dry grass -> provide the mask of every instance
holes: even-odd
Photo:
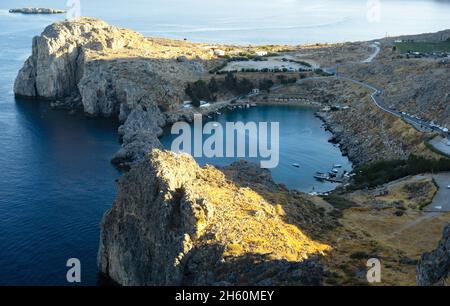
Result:
[[[388,194],[381,196],[377,197],[377,201],[378,200],[388,203],[394,204],[400,202],[408,203],[407,207],[411,208],[416,209],[423,207],[431,203],[438,190],[432,179],[428,177],[423,177],[418,179],[418,181],[412,182],[401,182],[392,186],[387,189]]]
[[[368,259],[374,257],[380,259],[382,264],[382,285],[415,285],[416,265],[422,254],[435,248],[442,234],[443,227],[447,224],[450,217],[450,213],[444,214],[428,214],[422,212],[417,208],[422,201],[431,201],[437,189],[432,180],[428,178],[412,177],[384,186],[383,190],[367,191],[358,191],[343,197],[361,206],[343,210],[340,220],[342,226],[331,234],[333,249],[329,256],[324,258],[329,274],[326,283],[330,284],[359,285],[367,285],[365,279],[366,263]],[[398,205],[399,201],[403,204]]]
[[[288,223],[283,219],[286,214],[282,204],[273,205],[251,188],[241,187],[226,179],[223,173],[213,167],[207,166],[197,173],[197,183],[202,186],[195,187],[191,190],[201,191],[198,195],[214,207],[213,219],[208,221],[209,226],[205,229],[205,234],[200,238],[205,243],[215,244],[219,243],[225,247],[224,256],[241,256],[247,254],[256,254],[265,255],[274,260],[301,261],[308,258],[314,254],[323,254],[330,249],[330,246],[311,239],[298,226]]]

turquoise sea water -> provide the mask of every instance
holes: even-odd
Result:
[[[274,168],[270,170],[275,181],[283,184],[292,189],[296,189],[305,192],[326,192],[335,188],[336,184],[320,182],[314,179],[316,172],[326,173],[332,170],[333,166],[338,164],[343,166],[341,171],[351,171],[352,166],[348,159],[342,155],[338,147],[328,142],[332,135],[324,129],[322,121],[314,116],[315,110],[311,108],[288,106],[265,105],[246,109],[240,109],[226,111],[213,120],[225,128],[227,122],[241,122],[245,123],[252,122],[258,123],[267,121],[269,126],[268,134],[270,135],[270,125],[274,122],[279,123],[279,164]],[[226,158],[218,157],[208,158],[203,156],[195,159],[200,165],[209,164],[221,166],[227,166],[240,158]],[[173,135],[168,131],[161,140],[166,149],[170,149],[173,141],[179,135]],[[260,160],[268,160],[268,158],[245,158],[248,160],[259,164]],[[248,155],[249,133],[246,132],[246,150]],[[203,142],[210,136],[204,135]],[[294,167],[293,164],[300,164],[299,168]],[[224,148],[226,141],[226,134],[224,140]],[[195,132],[191,132],[192,137]]]

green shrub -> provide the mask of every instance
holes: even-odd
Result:
[[[355,170],[356,174],[352,188],[357,189],[366,188],[370,188],[385,184],[385,183],[405,177],[410,175],[414,175],[422,173],[433,172],[450,171],[450,159],[442,158],[438,160],[434,159],[428,159],[411,155],[409,159],[405,160],[396,160],[382,161],[361,167]]]

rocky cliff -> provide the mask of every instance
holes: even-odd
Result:
[[[447,225],[444,231],[443,236],[437,248],[431,252],[423,255],[418,265],[417,270],[417,284],[421,286],[425,286],[442,285],[447,284],[450,277],[450,225]]]
[[[213,167],[200,168],[190,156],[155,150],[149,155],[147,160],[129,171],[121,181],[113,208],[105,216],[101,225],[100,249],[98,257],[100,270],[116,282],[123,285],[227,285],[320,284],[322,269],[316,259],[330,248],[326,245],[314,240],[308,235],[308,231],[320,227],[324,220],[316,207],[300,197],[292,205],[288,203],[284,206],[273,202],[265,195],[241,184],[232,169],[222,172]],[[270,173],[242,161],[239,166],[250,171],[253,178],[258,180],[260,189],[269,184],[274,192],[279,188],[271,181]],[[297,213],[294,224],[288,223],[286,212],[295,209]]]
[[[136,32],[111,26],[100,20],[88,18],[55,23],[47,27],[42,34],[33,39],[32,54],[27,60],[16,78],[14,89],[16,96],[54,100],[59,105],[79,106],[88,114],[95,116],[115,116],[125,123],[120,130],[124,143],[122,148],[113,161],[125,166],[141,159],[150,148],[160,146],[157,136],[161,133],[160,128],[165,125],[165,112],[179,105],[184,95],[185,82],[197,79],[204,74],[214,57],[212,50],[205,45],[179,41],[146,38]]]

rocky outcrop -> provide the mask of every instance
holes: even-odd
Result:
[[[115,154],[112,160],[114,164],[115,164],[122,168],[129,168],[129,160],[136,161],[144,160],[147,153],[154,148],[163,148],[158,138],[164,133],[161,127],[165,124],[165,117],[155,105],[150,108],[146,108],[144,111],[140,106],[133,110],[127,118],[125,123],[119,128],[119,135],[121,135],[123,144],[121,149]]]
[[[186,82],[197,79],[207,71],[208,61],[214,58],[207,46],[181,41],[145,38],[136,32],[111,26],[100,20],[89,18],[54,23],[46,28],[41,35],[33,39],[32,54],[18,74],[14,87],[15,96],[53,100],[55,106],[68,108],[81,106],[87,114],[95,116],[107,116],[118,117],[120,121],[126,123],[121,128],[124,144],[113,160],[123,166],[129,166],[140,160],[150,148],[160,146],[158,139],[161,127],[165,125],[164,113],[178,106],[182,101]]]
[[[62,14],[67,12],[64,10],[48,8],[18,8],[16,9],[11,9],[10,8],[9,13],[13,13],[32,14]]]
[[[420,286],[425,286],[442,285],[447,284],[450,277],[450,225],[447,225],[444,230],[443,236],[437,248],[431,252],[423,255],[417,267],[417,284]]]
[[[283,207],[270,202],[258,192],[234,182],[222,172],[213,167],[200,168],[192,157],[158,150],[153,150],[146,161],[131,169],[120,182],[119,189],[113,208],[105,214],[102,222],[98,259],[100,270],[120,285],[260,285],[291,284],[316,285],[321,283],[322,267],[315,259],[330,247],[307,237],[300,223],[295,225],[286,222]],[[309,228],[314,221],[322,222],[315,207],[306,205],[297,199],[296,204],[299,213],[308,218],[305,228]],[[270,179],[262,170],[253,169],[251,173],[258,173],[258,177]],[[250,165],[244,164],[250,170]]]

